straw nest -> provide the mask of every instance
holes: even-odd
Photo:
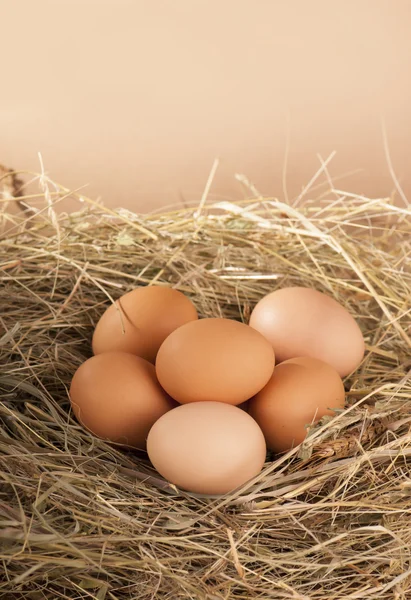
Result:
[[[259,197],[236,204],[222,201],[160,214],[138,215],[122,210],[111,211],[83,198],[82,212],[56,215],[52,206],[69,192],[40,177],[42,204],[29,208],[33,198],[19,194],[20,214],[10,210],[20,183],[5,171],[1,176],[3,232],[0,243],[1,286],[0,291],[0,478],[0,598],[32,600],[65,598],[109,600],[189,599],[210,600],[240,599],[311,600],[359,599],[406,600],[411,595],[411,487],[410,382],[411,352],[411,211],[397,206],[389,199],[369,199],[337,191],[330,182],[310,194],[302,208]],[[347,409],[311,430],[304,445],[282,456],[269,456],[262,474],[241,489],[225,497],[202,497],[176,490],[155,473],[144,456],[120,451],[83,430],[70,413],[67,391],[73,371],[90,355],[90,340],[94,324],[109,302],[136,286],[153,283],[177,287],[191,297],[202,316],[222,316],[246,321],[256,300],[277,287],[296,284],[312,286],[336,298],[356,317],[365,335],[367,352],[359,369],[346,379]]]

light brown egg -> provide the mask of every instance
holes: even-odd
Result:
[[[96,355],[107,351],[122,351],[138,355],[154,363],[159,347],[169,334],[182,325],[198,318],[197,312],[191,301],[179,291],[170,288],[158,286],[147,286],[138,288],[125,294],[113,304],[108,307],[101,317],[95,329],[92,342],[93,353]]]
[[[134,355],[118,352],[109,352],[90,358],[79,367],[72,380],[70,390],[70,398],[73,412],[82,425],[101,438],[140,449],[145,449],[148,432],[156,420],[177,404],[166,394],[157,381],[154,366],[147,361]]]
[[[197,402],[180,406],[167,413],[156,422],[150,431],[147,442],[147,452],[152,463],[159,473],[169,481],[182,489],[201,494],[225,494],[244,484],[259,473],[265,461],[266,449],[263,433],[254,420],[243,410],[231,405],[215,402]]]
[[[255,306],[250,319],[250,326],[264,335],[273,345],[278,363],[295,357],[310,356],[327,362],[335,368],[341,376],[346,376],[358,367],[364,355],[364,340],[359,326],[347,310],[332,298],[313,289],[300,287],[292,287],[278,290],[266,296]]]
[[[277,452],[289,450],[305,440],[307,432],[307,427],[317,422],[325,415],[335,415],[332,409],[339,409],[344,408],[345,392],[342,380],[334,368],[320,360],[307,357],[289,359],[276,367],[268,384],[249,402],[249,413],[260,426],[266,439],[267,447]]]
[[[233,320],[218,318],[208,318],[185,324],[170,335],[161,346],[157,356],[156,365],[157,376],[161,385],[173,398],[182,403],[205,401],[214,401],[232,404],[240,404],[259,391],[268,381],[273,371],[275,358],[271,345],[261,334],[244,324]]]

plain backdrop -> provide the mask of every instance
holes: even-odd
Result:
[[[284,161],[288,139],[287,195],[295,197],[319,167],[318,153],[324,158],[337,151],[329,169],[334,177],[357,171],[339,182],[342,187],[371,196],[389,194],[394,190],[385,155],[381,123],[385,124],[392,162],[404,191],[411,196],[411,2],[407,0],[5,0],[0,1],[0,162],[18,169],[40,170],[38,151],[50,176],[70,189],[88,184],[83,193],[113,206],[121,205],[138,210],[149,210],[165,204],[198,201],[215,157],[221,159],[212,189],[212,198],[242,198],[245,192],[233,175],[244,172],[262,193],[283,198]]]

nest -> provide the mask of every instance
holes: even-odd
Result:
[[[57,215],[53,206],[70,192],[41,177],[40,203],[33,209],[32,198],[20,192],[13,174],[1,174],[3,232],[0,241],[0,557],[0,598],[34,600],[67,598],[105,600],[193,599],[197,600],[256,599],[322,600],[351,599],[407,600],[411,587],[411,476],[410,402],[411,398],[411,212],[388,199],[370,199],[340,192],[329,183],[302,206],[285,204],[273,198],[256,197],[240,203],[210,202],[169,212],[139,215],[123,210],[110,210],[84,198],[81,212]],[[74,371],[90,354],[90,340],[96,320],[108,304],[133,287],[151,284],[174,286],[192,298],[201,316],[221,316],[247,321],[252,307],[263,295],[281,286],[307,285],[331,295],[355,316],[366,338],[366,355],[358,370],[345,380],[348,408],[311,429],[304,444],[282,456],[268,456],[262,474],[236,491],[224,497],[204,497],[175,489],[154,472],[145,455],[122,451],[83,430],[70,412],[67,390]],[[18,200],[22,209],[17,215],[10,206]]]

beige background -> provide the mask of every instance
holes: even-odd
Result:
[[[410,155],[411,147],[411,1],[403,0],[0,0],[0,161],[16,168],[39,170],[37,151],[41,151],[47,172],[60,183],[73,188],[89,183],[84,193],[108,203],[146,210],[164,204],[198,199],[216,155],[221,161],[213,188],[214,197],[240,198],[244,193],[233,174],[246,173],[263,193],[282,196],[282,174],[287,133],[290,141],[287,174],[289,195],[294,197],[319,167],[317,152],[325,158],[334,150],[338,151],[329,169],[336,176],[359,168],[362,172],[347,177],[340,186],[369,195],[382,195],[392,191],[381,132],[381,118],[385,120],[393,163],[403,187],[411,197]]]

